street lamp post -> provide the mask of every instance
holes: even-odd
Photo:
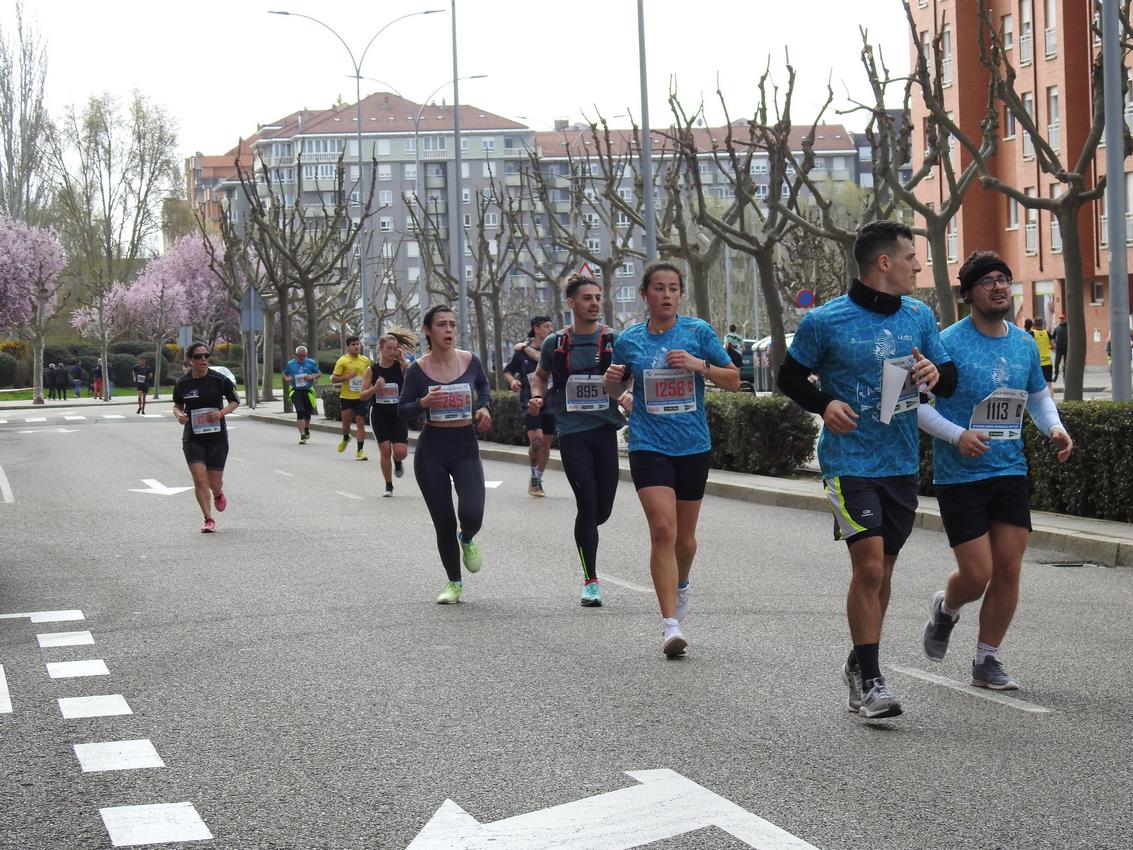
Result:
[[[286,11],[269,11],[270,14],[298,17],[311,21],[321,26],[335,36],[346,50],[354,70],[353,76],[356,83],[356,119],[358,186],[360,202],[363,187],[362,120],[360,85],[362,77],[361,68],[367,53],[378,37],[393,24],[410,17],[440,13],[444,9],[430,9],[407,13],[397,17],[382,26],[370,39],[357,59],[348,44],[336,30],[321,20],[309,15]],[[361,296],[362,326],[362,337],[367,351],[371,353],[372,345],[369,332],[369,307],[367,295],[366,264],[364,255],[366,246],[363,238],[359,261],[359,272]]]
[[[649,263],[657,257],[657,249],[655,203],[653,191],[653,171],[650,122],[649,118],[643,0],[637,0],[640,77],[640,89],[642,120],[641,168],[643,185],[646,249],[645,263]]]

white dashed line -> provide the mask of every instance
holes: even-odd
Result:
[[[40,633],[36,636],[40,648],[48,648],[85,645],[93,645],[95,642],[90,631],[76,631],[72,632]]]
[[[294,474],[286,471],[275,469],[277,470],[272,470],[277,474],[287,477],[294,477]]]
[[[119,741],[77,744],[73,745],[76,756],[84,773],[152,768],[161,768],[166,766],[149,739]]]
[[[8,420],[4,419],[0,419],[0,425],[4,425],[8,424]]]
[[[83,415],[69,415],[63,417],[67,421],[84,421],[88,418]]]
[[[1001,692],[979,688],[958,682],[948,678],[916,669],[897,665],[887,665],[893,670],[899,673],[933,683],[970,696],[990,701],[1025,712],[1038,714],[1055,713],[1051,709],[1006,696]]]
[[[99,811],[114,847],[191,841],[212,840],[213,836],[190,801],[173,804],[164,804],[102,808]]]
[[[54,611],[26,612],[22,613],[0,614],[0,619],[11,619],[28,618],[31,623],[44,623],[83,620],[84,616],[82,610],[60,610]]]
[[[11,504],[14,503],[14,496],[7,478],[1,466],[0,468],[0,495],[5,503]]]
[[[653,594],[655,590],[620,579],[611,576],[607,573],[603,573],[599,581],[617,585],[638,592],[649,594]]]
[[[47,663],[46,668],[50,679],[73,678],[92,676],[109,675],[109,671],[105,663],[102,659],[85,660]]]
[[[47,421],[46,417],[29,417],[24,419],[24,423],[38,423]]]
[[[364,500],[365,497],[352,494],[341,491],[333,491],[338,495],[354,500]]]
[[[495,489],[502,485],[503,481],[485,481],[485,488],[491,489]]]
[[[164,414],[158,414],[144,413],[140,415],[144,418],[164,418]]]
[[[100,417],[106,419],[126,419],[125,415],[113,414],[105,414]]]
[[[66,698],[61,698],[57,700],[61,714],[64,719],[75,719],[93,717],[128,715],[133,713],[123,696],[119,694],[94,696]]]
[[[10,694],[3,665],[0,665],[0,713],[12,713],[13,708],[10,698]]]

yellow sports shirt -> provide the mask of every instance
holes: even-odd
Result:
[[[357,356],[343,355],[336,362],[333,372],[334,376],[347,376],[347,379],[339,383],[341,399],[359,399],[365,372],[371,362],[369,358],[361,355]]]

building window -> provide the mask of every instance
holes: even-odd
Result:
[[[484,228],[495,228],[499,226],[499,214],[496,212],[485,212],[484,217]]]
[[[389,241],[384,241],[381,246],[381,257],[387,259],[393,259],[396,255],[396,243]]]
[[[635,267],[633,261],[627,261],[619,266],[616,272],[616,276],[620,278],[633,278],[636,273]]]
[[[1007,206],[1007,230],[1017,230],[1019,225],[1019,205],[1016,199],[1008,197],[1006,200]]]
[[[768,197],[769,191],[768,184],[763,183],[753,185],[753,193],[755,198],[759,200],[764,200]]]
[[[1004,139],[1013,139],[1016,135],[1016,118],[1010,107],[1004,106]]]
[[[483,138],[482,141],[482,149],[485,151],[494,151],[496,146],[495,138]]]
[[[631,204],[634,202],[634,191],[632,188],[622,187],[617,190],[619,197],[624,201]]]
[[[360,180],[361,170],[359,166],[355,165],[350,165],[347,170],[347,180],[350,182],[357,182]]]
[[[467,188],[462,188],[462,204],[466,205],[470,204],[471,200],[471,190]]]
[[[1001,16],[1001,39],[1005,50],[1013,49],[1014,41],[1014,21],[1012,13]]]
[[[447,137],[443,136],[424,136],[424,150],[427,152],[443,152],[447,150]]]
[[[635,300],[636,294],[635,288],[632,286],[619,286],[616,290],[616,300],[621,303],[631,303]]]
[[[392,205],[393,201],[393,193],[389,190],[381,190],[378,194],[379,205],[385,207]]]
[[[952,83],[952,34],[950,25],[946,25],[942,28],[941,39],[942,65],[941,76],[941,81],[943,85],[947,86]]]
[[[1023,160],[1031,160],[1034,156],[1034,149],[1033,140],[1029,132],[1024,132],[1022,143]],[[1035,117],[1034,95],[1030,92],[1024,92],[1021,97],[1022,103],[1025,111],[1033,123]]]
[[[1033,50],[1033,15],[1032,0],[1020,0],[1020,6],[1019,61],[1020,65],[1028,65],[1032,62]]]
[[[495,161],[485,160],[482,164],[482,176],[486,179],[490,179],[495,177],[496,167]]]
[[[391,156],[391,140],[387,139],[379,139],[376,144],[378,156]]]
[[[344,148],[344,141],[340,138],[308,138],[303,140],[302,151],[305,154],[309,153],[320,154],[337,154],[342,152]]]
[[[1056,152],[1060,152],[1060,114],[1058,86],[1051,86],[1047,90],[1048,141],[1052,150]]]
[[[392,217],[384,216],[379,218],[379,231],[385,233],[392,232],[393,228],[393,221]]]
[[[1054,58],[1057,54],[1057,5],[1056,0],[1045,0],[1044,9],[1045,26],[1044,39],[1045,55],[1047,59]]]
[[[412,258],[418,258],[420,255],[420,245],[415,241],[409,241],[406,243],[407,251],[407,257]]]
[[[417,178],[417,168],[416,164],[412,163],[404,165],[404,177],[406,181],[415,181]]]
[[[392,165],[388,163],[378,164],[378,180],[383,182],[392,180]]]
[[[601,250],[601,243],[600,239],[586,238],[586,246],[588,251],[593,254],[598,254]]]
[[[406,154],[415,154],[417,150],[417,141],[415,137],[412,137],[405,140],[403,149]]]
[[[754,175],[767,175],[769,172],[769,160],[764,158],[755,158],[752,160],[750,172]]]
[[[630,222],[629,217],[623,212],[619,211],[617,214],[616,226],[619,228],[625,228],[629,226]]]
[[[1091,288],[1091,305],[1104,305],[1106,285],[1104,281],[1093,281]]]
[[[596,213],[590,212],[584,212],[582,215],[582,219],[585,225],[593,227],[600,225],[601,222],[599,217]]]

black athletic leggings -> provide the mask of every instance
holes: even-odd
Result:
[[[457,428],[423,427],[414,452],[414,473],[435,527],[438,549],[449,581],[461,581],[461,554],[457,536],[459,515],[459,529],[465,541],[470,541],[482,526],[485,502],[484,474],[478,451],[478,445],[473,426]],[[456,486],[458,508],[455,513],[452,502],[452,485]]]
[[[617,489],[619,476],[617,429],[613,424],[594,429],[568,434],[560,434],[558,438],[563,469],[575,495],[577,509],[574,534],[585,580],[597,579],[596,560],[599,538],[598,527],[610,518]]]

